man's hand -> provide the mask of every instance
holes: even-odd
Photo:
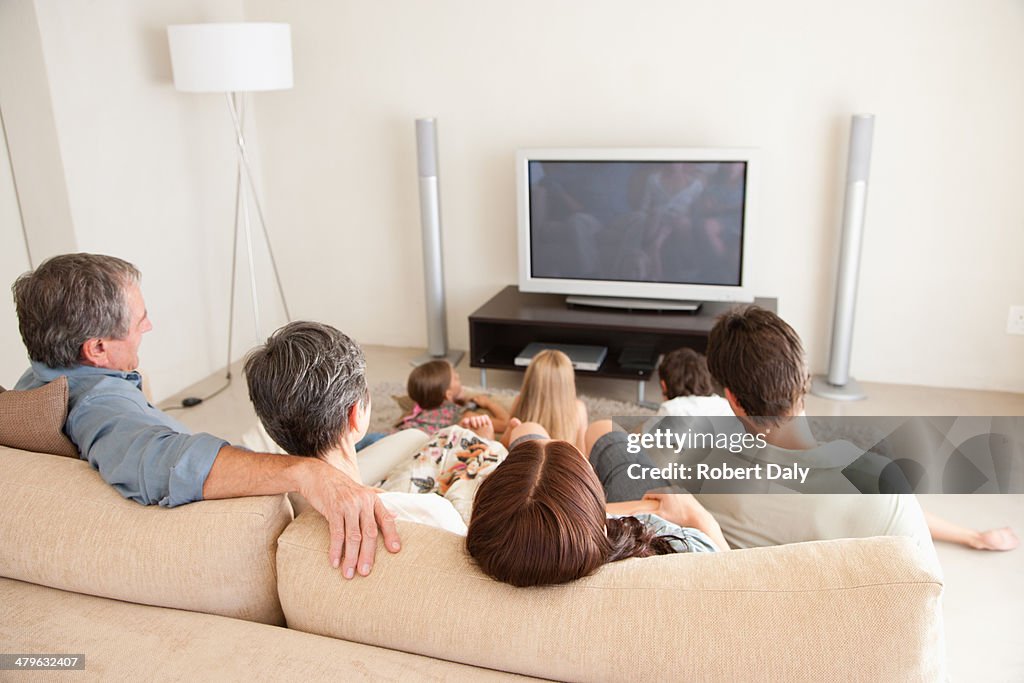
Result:
[[[203,486],[203,499],[219,499],[258,495],[272,495],[297,491],[328,520],[331,538],[329,554],[332,565],[337,568],[340,564],[345,578],[352,578],[357,567],[360,574],[368,575],[374,562],[378,531],[383,534],[386,548],[391,552],[399,552],[400,544],[393,517],[386,509],[374,490],[357,483],[337,469],[317,458],[256,453],[225,444],[219,451]]]
[[[341,567],[344,578],[352,578],[357,570],[363,577],[369,574],[374,562],[379,527],[386,549],[393,553],[400,551],[400,544],[393,516],[385,507],[374,489],[360,485],[333,467],[319,460],[308,458],[309,468],[302,478],[300,492],[312,506],[327,519],[330,529],[330,541],[329,556],[333,568]]]
[[[691,493],[672,494],[648,492],[643,495],[643,500],[656,501],[660,506],[655,514],[682,527],[692,527],[704,532],[715,543],[719,550],[729,550],[730,546],[724,536],[719,525],[712,515],[700,503]]]
[[[980,550],[986,550],[1007,551],[1015,549],[1019,544],[1019,539],[1011,527],[1004,527],[997,529],[989,530],[981,532],[976,532],[976,537],[969,542],[970,547]]]
[[[680,526],[698,528],[701,522],[710,515],[702,505],[697,501],[693,495],[688,493],[674,494],[648,492],[643,495],[643,500],[655,502],[659,505],[655,514]]]

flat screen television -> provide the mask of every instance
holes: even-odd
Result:
[[[612,299],[655,300],[649,307],[660,308],[659,301],[752,301],[747,272],[757,166],[755,150],[732,148],[662,148],[654,149],[528,149],[517,152],[519,290],[608,298],[589,302],[634,306]]]

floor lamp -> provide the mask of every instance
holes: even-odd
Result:
[[[241,225],[245,240],[256,335],[258,341],[263,342],[250,215],[250,200],[260,224],[278,290],[286,318],[291,320],[251,166],[244,135],[244,94],[249,92],[291,89],[293,82],[290,25],[281,23],[208,23],[168,26],[168,34],[175,87],[178,91],[200,93],[224,93],[230,113],[237,151],[236,196],[228,332],[227,377],[230,381],[230,375],[239,229]]]

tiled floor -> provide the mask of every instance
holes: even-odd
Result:
[[[939,543],[937,549],[946,575],[944,606],[950,676],[955,680],[982,681],[1024,681],[1024,619],[1020,616],[1024,603],[1024,548],[1008,553],[985,553]],[[808,415],[1024,415],[1024,394],[866,383],[867,401],[840,403],[809,396],[806,404]],[[990,528],[1009,524],[1024,533],[1024,495],[980,496],[929,495],[920,497],[925,509],[974,528]],[[195,408],[177,412],[178,417],[191,428],[236,440],[255,421],[239,366],[234,368],[234,381],[223,393]],[[409,361],[423,351],[418,349],[371,346],[365,348],[370,382],[405,381],[410,367]],[[625,401],[637,399],[636,382],[578,377],[578,390],[582,393]],[[205,396],[225,383],[221,372],[163,403],[171,406],[187,395]],[[491,387],[517,388],[523,375],[506,371],[489,371],[488,382]],[[459,368],[465,385],[480,385],[480,375],[463,360]],[[656,400],[659,394],[653,380],[646,385],[647,399]]]

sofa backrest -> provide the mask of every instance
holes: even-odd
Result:
[[[86,461],[0,447],[0,576],[76,592],[144,604],[190,610],[272,624],[284,624],[276,587],[275,556],[278,536],[292,519],[292,510],[284,495],[200,502],[174,508],[141,505],[121,497]]]
[[[412,523],[399,523],[404,548],[396,556],[379,550],[372,575],[347,581],[327,564],[328,527],[319,513],[307,512],[298,517],[278,540],[279,595],[290,628],[495,669],[563,680],[819,680],[855,678],[866,680],[935,680],[944,678],[944,649],[940,599],[943,585],[909,539],[888,538],[830,541],[712,554],[678,555],[629,560],[607,565],[592,576],[565,586],[522,589],[499,583],[483,575],[465,551],[463,537]]]

